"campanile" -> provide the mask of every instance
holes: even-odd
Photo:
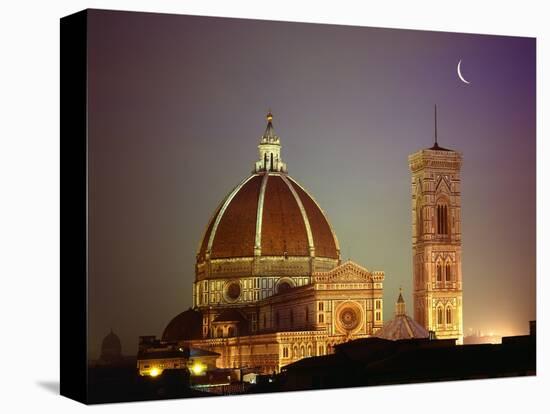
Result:
[[[462,153],[439,146],[437,139],[437,109],[435,109],[435,144],[430,148],[420,150],[408,157],[411,174],[413,272],[414,319],[427,329],[435,332],[437,339],[456,338],[458,343],[462,343],[463,338],[462,297],[462,252],[461,229],[461,179]]]

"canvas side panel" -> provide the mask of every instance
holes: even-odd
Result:
[[[84,403],[87,399],[87,24],[88,14],[86,10],[75,14],[62,18],[60,22],[60,124],[60,208],[61,212],[60,247],[60,290],[60,394]]]

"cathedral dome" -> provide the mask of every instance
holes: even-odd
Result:
[[[256,164],[253,174],[240,183],[226,196],[213,215],[201,240],[197,254],[197,266],[212,261],[222,261],[226,259],[242,259],[259,257],[302,258],[320,258],[328,259],[337,265],[340,258],[338,241],[324,213],[310,194],[295,180],[288,175],[280,154],[280,138],[275,135],[272,123],[273,116],[269,113],[267,117],[268,125],[259,145],[260,159]],[[198,272],[197,279],[202,279]]]
[[[339,255],[337,240],[323,212],[309,194],[292,178],[282,173],[269,173],[265,172],[252,175],[233,190],[225,199],[212,218],[202,240],[197,261],[203,261],[208,256],[212,259],[263,256],[312,256],[338,259]]]
[[[177,315],[169,322],[164,331],[161,339],[168,342],[201,338],[202,334],[202,315],[199,311],[189,308],[189,309]]]

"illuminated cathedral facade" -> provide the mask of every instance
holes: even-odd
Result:
[[[218,368],[252,368],[266,373],[279,372],[281,367],[305,357],[324,355],[332,352],[335,345],[353,339],[373,336],[383,325],[383,293],[384,271],[372,271],[351,261],[342,262],[338,240],[325,214],[311,195],[295,180],[289,176],[281,155],[281,142],[273,128],[273,115],[267,114],[267,126],[258,146],[259,156],[252,173],[239,184],[222,200],[209,221],[197,250],[192,308],[178,315],[167,325],[162,341],[177,341],[183,345],[219,353]]]
[[[274,130],[272,113],[267,114],[267,126],[258,146],[259,157],[251,174],[229,192],[215,210],[206,228],[197,250],[193,294],[193,307],[172,319],[164,330],[162,341],[219,354],[217,368],[248,368],[265,373],[279,372],[282,367],[303,358],[331,354],[335,345],[351,340],[373,336],[394,340],[429,337],[429,330],[439,339],[455,338],[462,343],[461,200],[460,187],[461,153],[438,146],[436,129],[434,146],[408,156],[412,177],[413,319],[407,315],[402,295],[398,299],[395,318],[383,325],[383,271],[372,271],[352,261],[342,262],[338,240],[324,212],[313,198],[288,172],[281,155],[281,142]]]

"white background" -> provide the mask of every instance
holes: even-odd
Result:
[[[548,219],[542,212],[548,209],[549,146],[545,136],[543,113],[548,98],[549,36],[548,14],[544,1],[375,1],[302,2],[277,0],[269,1],[96,1],[65,0],[56,2],[38,1],[4,2],[0,14],[0,341],[0,412],[74,412],[89,409],[99,412],[200,411],[246,412],[250,411],[277,412],[283,410],[315,412],[341,411],[364,412],[372,410],[414,412],[518,412],[526,410],[548,412],[549,367],[547,331],[545,279],[549,267],[548,250]],[[537,202],[538,252],[537,277],[538,377],[457,382],[249,396],[105,405],[89,408],[57,395],[59,376],[59,18],[88,7],[131,10],[370,26],[516,35],[537,37],[538,114],[537,125]]]

